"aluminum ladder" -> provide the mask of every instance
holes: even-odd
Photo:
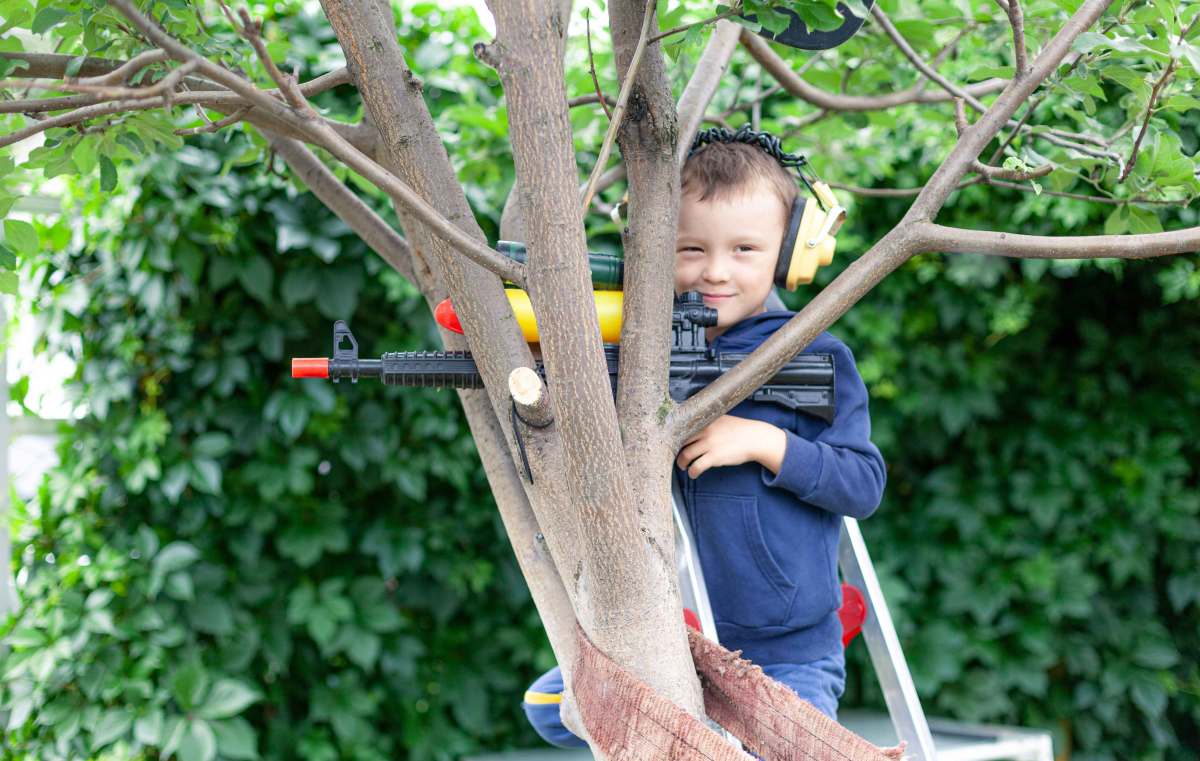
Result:
[[[902,740],[906,745],[906,758],[915,761],[997,761],[1002,758],[1017,761],[1054,761],[1051,736],[1045,731],[943,720],[928,720],[918,696],[885,599],[857,521],[848,517],[843,519],[838,560],[843,579],[863,593],[867,609],[862,634],[887,705],[890,723],[875,715],[851,711],[842,713],[839,718],[842,724],[878,745],[891,746]],[[715,623],[696,546],[681,506],[683,502],[677,483],[672,479],[673,520],[676,533],[676,557],[683,606],[697,613],[704,635],[717,642]]]

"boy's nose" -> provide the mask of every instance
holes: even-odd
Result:
[[[702,276],[706,281],[715,283],[724,282],[729,279],[729,268],[722,257],[716,256],[709,258],[703,271]]]

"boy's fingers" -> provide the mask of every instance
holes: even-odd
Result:
[[[710,467],[712,458],[707,454],[705,454],[695,460],[688,468],[688,475],[693,479],[697,478],[702,474]]]
[[[689,464],[703,454],[706,448],[702,442],[693,442],[682,449],[679,454],[676,461],[679,468],[687,468]]]

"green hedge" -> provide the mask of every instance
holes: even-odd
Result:
[[[14,650],[5,663],[4,704],[11,711],[6,756],[47,761],[176,751],[183,761],[213,758],[336,759],[453,758],[475,750],[535,740],[519,719],[518,699],[528,677],[552,658],[502,529],[454,394],[290,379],[289,357],[328,354],[332,318],[349,316],[365,353],[434,346],[437,339],[422,300],[312,197],[254,169],[217,177],[219,153],[190,147],[144,168],[140,195],[122,228],[58,257],[40,274],[49,294],[42,315],[59,326],[43,349],[70,353],[81,369],[73,387],[90,412],[62,435],[61,464],[49,474],[36,501],[17,509],[17,547],[26,604],[6,636]],[[86,280],[86,298],[69,295]]]
[[[193,141],[166,159],[119,160],[122,193],[81,188],[82,214],[37,230],[52,253],[28,267],[40,286],[46,352],[66,351],[81,364],[72,386],[88,413],[61,436],[60,459],[35,500],[16,508],[15,568],[22,584],[23,609],[0,633],[9,641],[0,704],[10,714],[2,757],[15,759],[150,758],[173,750],[180,759],[450,759],[482,749],[535,745],[516,705],[520,692],[551,656],[498,521],[456,402],[450,394],[291,381],[286,359],[328,352],[330,320],[349,317],[365,354],[436,345],[424,304],[313,199],[263,171],[256,147],[236,136]],[[1087,760],[1196,758],[1200,740],[1200,455],[1194,432],[1200,422],[1200,276],[1191,257],[1123,264],[1019,263],[977,256],[919,256],[886,281],[833,328],[852,347],[870,389],[876,438],[889,464],[889,486],[880,512],[864,525],[922,695],[932,713],[1051,728],[1059,751]],[[427,5],[401,31],[473,205],[491,236],[511,177],[504,156],[505,117],[492,76],[469,57],[468,42],[482,35],[469,11],[439,20]],[[926,180],[945,124],[900,111],[819,121],[804,133],[818,169],[847,181],[914,187]],[[939,222],[1052,234],[1101,232],[1114,208],[976,186],[955,196]],[[901,216],[908,201],[858,202],[842,239],[836,272]],[[319,20],[296,17],[288,38],[313,62],[334,44]],[[860,644],[855,644],[846,704],[882,704]],[[885,121],[892,139],[869,149],[843,142],[848,130]],[[580,149],[593,150],[602,132],[599,116],[576,109],[572,114]],[[778,96],[764,104],[764,126],[798,107]],[[1163,212],[1170,228],[1200,224],[1195,209]],[[1196,126],[1175,120],[1183,152],[1197,151]],[[596,226],[594,247],[615,249],[612,227]],[[586,68],[573,67],[572,93],[590,90]],[[453,40],[429,37],[439,24],[457,30]]]

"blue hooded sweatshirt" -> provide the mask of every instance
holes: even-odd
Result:
[[[884,460],[871,440],[867,392],[848,347],[826,331],[801,353],[832,354],[834,359],[835,413],[832,423],[773,404],[746,400],[729,410],[731,415],[768,422],[786,431],[786,451],[778,475],[756,462],[709,469],[694,480],[683,470],[675,470],[704,574],[721,644],[760,665],[809,662],[841,651],[842,629],[836,612],[842,602],[836,569],[841,516],[864,518],[872,514],[880,502],[886,478]],[[709,345],[718,352],[750,352],[794,315],[787,311],[770,311],[749,317],[729,328]]]

